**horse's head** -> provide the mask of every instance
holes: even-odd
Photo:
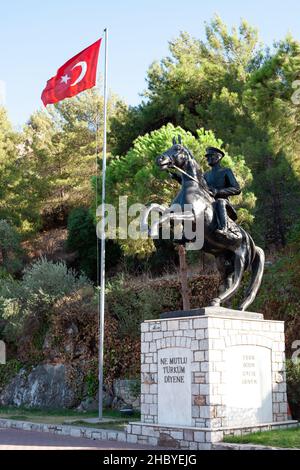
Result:
[[[181,138],[182,137],[178,136],[178,143],[174,137],[173,140],[173,145],[167,150],[162,154],[157,157],[156,162],[161,170],[175,169],[179,170],[182,174],[182,183],[185,184],[188,182],[192,181],[196,182],[199,186],[199,188],[202,188],[206,194],[206,196],[211,198],[211,194],[197,162],[188,148],[184,147],[181,142]]]
[[[188,149],[181,144],[181,138],[182,137],[178,136],[178,142],[176,142],[175,136],[173,139],[173,145],[167,150],[162,154],[157,157],[156,162],[161,170],[165,170],[177,167],[181,169],[184,169],[187,163],[191,159],[191,155]]]

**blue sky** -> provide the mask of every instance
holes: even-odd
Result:
[[[100,37],[105,26],[109,27],[109,88],[131,104],[137,104],[141,99],[139,95],[146,87],[145,79],[146,71],[153,60],[159,60],[168,53],[168,41],[178,36],[180,31],[187,31],[198,38],[204,38],[204,22],[209,21],[216,12],[230,26],[239,23],[241,17],[259,29],[262,40],[269,45],[291,32],[295,38],[300,39],[300,0],[255,0],[244,2],[238,0],[90,0],[3,0],[0,6],[0,83],[4,80],[6,92],[6,105],[11,119],[16,127],[20,127],[29,117],[32,112],[41,107],[40,94],[46,82],[64,62]],[[103,69],[103,49],[100,58],[99,70]]]

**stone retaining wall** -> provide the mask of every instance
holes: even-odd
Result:
[[[90,427],[66,425],[50,424],[27,422],[14,420],[4,419],[0,419],[0,428],[6,428],[21,429],[27,431],[31,431],[46,432],[55,434],[60,435],[68,435],[68,436],[85,438],[99,440],[104,440],[113,441],[126,442],[126,431],[118,431],[107,429],[95,429]]]

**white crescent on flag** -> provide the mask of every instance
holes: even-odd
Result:
[[[81,72],[77,79],[75,80],[76,81],[69,86],[74,86],[78,84],[84,77],[87,71],[87,62],[85,61],[80,61],[82,62],[78,62],[72,69],[72,70],[77,67],[81,67]]]
[[[57,103],[67,98],[70,98],[84,91],[94,87],[96,84],[96,78],[99,52],[102,39],[98,39],[97,41],[80,52],[70,59],[58,69],[56,74],[48,80],[44,89],[41,97],[44,105]]]

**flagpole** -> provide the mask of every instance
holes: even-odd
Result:
[[[99,402],[98,406],[99,410],[99,420],[102,420],[103,416],[103,374],[104,328],[105,291],[105,195],[106,173],[106,161],[107,139],[107,71],[108,59],[107,55],[108,49],[108,33],[107,28],[104,29],[105,37],[105,60],[104,83],[104,118],[103,141],[102,179],[102,187],[101,226],[101,239],[100,262],[100,278],[99,301]]]

